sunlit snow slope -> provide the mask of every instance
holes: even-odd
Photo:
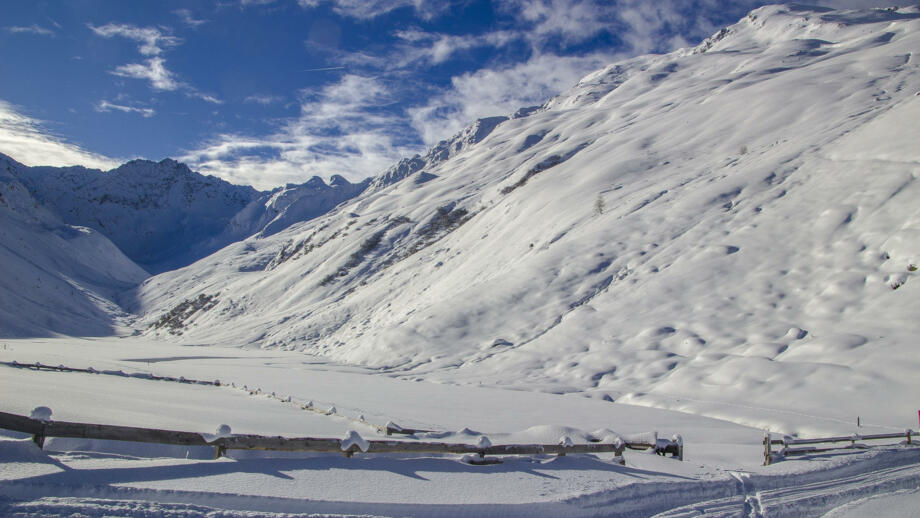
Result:
[[[773,408],[886,424],[911,423],[916,418],[920,285],[920,126],[920,9],[818,12],[769,5],[692,49],[632,59],[597,71],[537,111],[503,121],[480,140],[443,161],[433,161],[391,185],[371,190],[329,215],[271,236],[240,241],[186,268],[148,279],[136,294],[146,333],[186,342],[244,344],[301,350],[376,367],[400,376],[587,393],[627,402],[689,410],[760,426],[783,421]]]

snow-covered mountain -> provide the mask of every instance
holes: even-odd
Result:
[[[149,275],[129,259],[106,237],[93,229],[82,226],[68,225],[35,199],[23,183],[19,174],[24,166],[0,155],[0,263],[3,272],[0,276],[0,335],[5,337],[62,334],[76,336],[106,336],[115,333],[118,316],[123,314],[116,301],[119,293],[141,282]]]
[[[595,72],[539,109],[477,123],[463,144],[397,164],[362,195],[318,219],[237,242],[185,268],[148,279],[136,291],[136,307],[147,335],[197,343],[230,343],[294,349],[376,367],[393,375],[589,394],[634,403],[674,408],[763,425],[758,406],[820,412],[827,401],[839,399],[841,412],[864,407],[867,421],[916,410],[910,395],[916,389],[920,248],[920,128],[920,75],[916,53],[920,45],[920,8],[832,11],[768,5],[692,49],[631,59]]]
[[[352,184],[337,176],[329,186],[317,176],[303,185],[289,185],[271,192],[259,192],[249,186],[236,186],[212,176],[206,176],[193,172],[185,165],[170,159],[159,162],[134,160],[108,172],[78,167],[18,167],[19,177],[35,198],[69,224],[93,228],[109,237],[126,255],[150,272],[157,273],[187,265],[230,243],[264,230],[276,231],[293,222],[305,220],[326,212],[339,203],[360,193],[368,183]]]

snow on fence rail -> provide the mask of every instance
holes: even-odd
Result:
[[[912,443],[911,437],[920,434],[909,429],[904,432],[896,433],[862,435],[854,434],[848,436],[802,439],[785,436],[781,439],[773,439],[769,432],[765,433],[763,441],[764,447],[764,465],[769,465],[773,463],[777,456],[782,457],[798,455],[805,455],[837,450],[856,449],[866,449],[871,446],[856,441],[885,440],[905,438],[908,445]],[[821,444],[840,443],[845,442],[851,443],[844,446],[817,447],[812,445]],[[782,449],[776,451],[772,450],[772,445],[783,445]]]
[[[483,458],[487,455],[511,455],[613,453],[620,458],[625,449],[645,450],[654,448],[656,452],[662,449],[683,460],[683,440],[671,441],[666,445],[659,439],[654,442],[628,442],[618,438],[614,441],[583,444],[525,444],[491,445],[487,441],[474,444],[387,440],[365,440],[352,431],[346,439],[322,438],[288,438],[277,436],[246,435],[242,434],[223,435],[210,439],[201,433],[110,425],[54,421],[0,412],[0,428],[31,434],[35,443],[43,448],[46,437],[78,438],[125,441],[191,446],[206,446],[214,448],[215,458],[222,456],[229,450],[260,450],[341,453],[348,457],[358,452],[367,453],[477,454],[479,459],[470,463],[493,463]]]

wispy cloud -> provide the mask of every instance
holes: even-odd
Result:
[[[263,137],[223,134],[180,157],[203,172],[221,176],[231,181],[267,188],[290,182],[301,182],[313,175],[326,176],[340,174],[352,180],[358,180],[378,173],[403,156],[415,150],[420,144],[398,114],[383,108],[393,102],[391,88],[375,78],[354,75],[347,75],[316,93],[302,92],[300,116],[282,125],[275,133]]]
[[[284,102],[285,98],[281,96],[265,95],[252,95],[245,98],[244,102],[248,103],[252,103],[259,104],[265,106],[277,103]]]
[[[816,4],[837,9],[853,9],[880,8],[889,7],[895,4],[890,0],[820,0],[815,2]]]
[[[522,38],[522,34],[514,31],[497,31],[474,35],[452,35],[427,32],[416,29],[396,31],[395,36],[406,43],[397,51],[402,57],[397,62],[401,66],[407,66],[416,62],[425,62],[429,64],[439,64],[445,62],[459,52],[480,47],[502,47],[511,42]]]
[[[61,166],[81,165],[94,168],[107,169],[116,168],[120,161],[98,154],[89,152],[74,144],[52,134],[44,127],[40,121],[24,115],[10,104],[0,100],[0,150],[25,165],[36,166],[40,165]]]
[[[155,109],[144,107],[136,107],[124,105],[121,105],[104,100],[100,100],[95,106],[95,110],[99,112],[106,112],[117,111],[125,113],[135,113],[140,115],[145,118],[149,118],[155,115]]]
[[[38,25],[34,24],[27,26],[15,26],[5,27],[5,30],[11,33],[20,34],[24,33],[45,36],[53,36],[55,35],[54,31]]]
[[[325,67],[306,69],[303,71],[308,72],[316,72],[329,71],[344,70],[347,68],[343,66],[328,66],[330,67]]]
[[[197,27],[204,24],[208,22],[208,20],[200,19],[196,19],[191,11],[183,8],[184,9],[177,9],[172,12],[177,15],[184,24],[191,27]]]
[[[431,19],[449,10],[459,2],[446,0],[296,0],[302,8],[314,8],[323,3],[329,3],[337,14],[343,16],[361,20],[369,20],[385,14],[400,8],[411,7],[417,16],[424,19]],[[242,0],[246,3],[268,3],[260,0]]]
[[[515,15],[520,23],[527,27],[527,37],[538,46],[551,38],[560,38],[564,44],[578,43],[592,38],[600,32],[609,29],[611,20],[619,6],[619,2],[599,2],[592,0],[509,0],[501,4],[501,8]]]
[[[152,89],[160,91],[170,91],[183,90],[188,97],[197,98],[213,104],[220,104],[224,102],[215,96],[200,91],[192,85],[178,80],[176,75],[167,68],[165,59],[160,54],[181,44],[182,39],[163,32],[160,28],[148,27],[139,27],[128,24],[109,23],[105,25],[97,27],[89,25],[90,29],[96,34],[102,37],[109,38],[117,36],[129,39],[138,43],[138,50],[143,56],[151,56],[140,63],[130,63],[116,67],[111,73],[117,76],[149,81]]]
[[[184,83],[180,83],[186,90],[186,95],[189,97],[196,98],[212,104],[219,105],[224,104],[224,101],[212,95],[201,92],[188,85]]]
[[[156,90],[163,90],[170,91],[177,90],[180,85],[175,79],[175,75],[164,67],[165,60],[159,57],[155,57],[145,61],[144,63],[135,63],[123,65],[114,69],[111,73],[117,76],[149,80],[152,88]]]
[[[90,25],[88,26],[95,34],[107,38],[118,36],[124,37],[135,41],[139,44],[138,49],[141,54],[147,56],[158,56],[165,50],[177,46],[182,43],[182,39],[177,37],[165,34],[158,28],[148,27],[143,28],[128,24],[122,24],[110,23],[105,25],[97,27]]]

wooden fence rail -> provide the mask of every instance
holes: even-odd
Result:
[[[769,433],[765,433],[763,442],[764,446],[764,465],[770,465],[775,461],[777,456],[784,457],[798,455],[805,455],[837,450],[858,449],[866,449],[870,446],[857,441],[905,439],[907,444],[912,444],[912,436],[920,435],[920,433],[908,429],[904,432],[880,434],[855,434],[848,436],[842,436],[821,438],[801,439],[787,436],[781,439],[773,439]],[[811,445],[840,443],[849,442],[847,446],[832,446],[819,448]],[[783,445],[782,449],[776,451],[772,450],[772,445]]]
[[[43,448],[46,437],[78,438],[141,442],[188,446],[205,446],[214,448],[215,458],[222,456],[229,450],[259,450],[340,453],[349,457],[356,453],[399,453],[476,454],[481,460],[487,455],[510,455],[612,453],[620,457],[626,448],[640,450],[661,448],[662,444],[623,441],[580,444],[542,444],[482,445],[455,443],[384,440],[366,440],[359,444],[331,438],[288,438],[284,437],[236,434],[219,437],[209,440],[202,433],[121,426],[55,421],[44,421],[14,414],[0,412],[0,428],[31,434],[36,444]],[[666,441],[672,448],[669,452],[683,461],[683,441]]]

